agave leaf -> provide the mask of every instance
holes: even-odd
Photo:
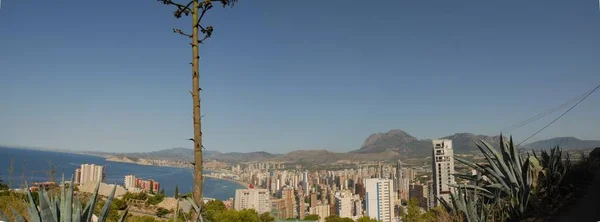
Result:
[[[40,217],[40,213],[35,203],[28,185],[27,181],[25,181],[25,185],[29,201],[29,209],[28,207],[29,215],[29,219],[33,222],[39,222],[41,221]]]
[[[61,213],[62,218],[64,222],[70,222],[72,221],[73,211],[73,200],[72,202],[73,196],[74,176],[72,176],[71,179],[68,190],[63,196],[63,200],[61,202],[63,207]],[[66,189],[63,184],[63,190]],[[63,176],[63,181],[64,179],[64,174]]]
[[[125,222],[128,212],[128,207],[124,212],[122,216],[120,217],[119,222]]]
[[[46,191],[44,189],[40,189],[39,196],[40,211],[40,215],[41,221],[46,222],[50,221],[55,222],[54,217],[54,213],[52,211],[50,204],[51,204],[48,196]]]
[[[75,209],[73,213],[72,222],[81,222],[83,215],[81,215],[81,205],[80,201],[76,198],[75,197],[74,203],[74,207]]]
[[[10,221],[10,218],[7,216],[1,211],[0,212],[0,220],[5,221]]]
[[[112,201],[114,197],[115,192],[117,185],[113,185],[113,188],[109,196],[102,209],[101,214],[98,220],[99,221],[105,221],[107,216],[110,209],[110,206]]]
[[[486,143],[486,148],[492,152],[494,154],[498,164],[503,172],[503,175],[505,175],[510,179],[511,183],[518,184],[518,182],[514,174],[509,168],[506,164],[505,160],[502,155],[497,152],[496,151],[492,146]],[[500,146],[501,152],[505,152],[506,146],[507,145],[503,142],[503,138],[501,136],[500,140],[501,140]],[[510,162],[510,160],[507,161]]]
[[[86,218],[84,221],[91,221],[94,209],[97,202],[99,188],[100,186],[100,182],[97,183],[97,184],[94,192],[91,199],[89,200],[85,210],[84,211]]]
[[[21,215],[11,206],[10,207],[11,211],[16,222],[26,222],[25,218]],[[5,218],[5,221],[10,221],[9,218]],[[2,219],[2,214],[1,216],[0,214],[0,219]],[[1,214],[1,210],[0,213]]]
[[[196,212],[200,212],[199,208],[195,201],[190,197],[185,198],[187,199],[190,204],[194,209]]]

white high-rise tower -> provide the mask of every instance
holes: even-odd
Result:
[[[452,140],[443,139],[445,140],[433,140],[433,147],[432,151],[433,159],[432,163],[433,177],[433,193],[435,198],[433,202],[435,207],[440,205],[438,198],[443,199],[447,202],[450,202],[450,198],[451,188],[448,184],[455,184],[454,173],[454,162],[452,144]]]
[[[389,179],[373,178],[365,178],[363,183],[365,184],[365,204],[366,216],[377,220],[383,222],[390,222],[394,221],[394,208],[395,192],[393,189],[393,180]]]

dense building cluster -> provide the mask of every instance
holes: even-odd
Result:
[[[366,166],[360,165],[353,169],[308,171],[299,166],[287,170],[282,163],[272,163],[266,162],[250,163],[244,168],[239,165],[232,167],[232,171],[238,175],[239,180],[252,184],[258,188],[242,189],[237,190],[234,202],[234,209],[254,209],[260,212],[270,212],[279,219],[296,218],[302,219],[309,214],[318,214],[322,222],[327,216],[334,215],[355,219],[365,216],[384,222],[398,221],[400,213],[398,206],[412,198],[416,199],[420,207],[427,210],[439,205],[438,198],[447,199],[450,193],[450,184],[454,184],[454,166],[452,144],[452,140],[432,140],[432,159],[431,175],[424,184],[415,178],[415,170],[411,168],[404,168],[400,160],[394,165],[385,165],[380,162],[375,165]]]

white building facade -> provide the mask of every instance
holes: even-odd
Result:
[[[365,202],[366,216],[377,220],[383,222],[390,222],[395,221],[394,214],[394,208],[395,192],[393,188],[393,180],[389,179],[373,178],[364,178],[365,190]]]
[[[439,199],[443,199],[447,202],[450,202],[450,196],[452,188],[451,189],[450,184],[455,184],[454,173],[454,160],[453,155],[452,140],[432,140],[433,146],[432,152],[433,158],[432,164],[433,176],[433,193],[434,197],[433,204],[435,207],[440,205]]]
[[[82,164],[80,168],[80,179],[79,183],[82,184],[91,183],[89,182],[97,183],[102,181],[103,177],[103,173],[104,167],[102,166],[97,165],[93,164]]]
[[[256,210],[259,214],[271,211],[270,194],[267,189],[237,189],[234,201],[234,210],[252,209]]]

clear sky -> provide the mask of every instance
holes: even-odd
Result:
[[[402,129],[419,138],[437,138],[460,132],[494,135],[502,129],[556,106],[600,84],[600,14],[597,0],[529,0],[492,1],[470,0],[320,1],[242,0],[233,8],[215,7],[204,20],[215,27],[214,35],[201,49],[201,86],[203,90],[203,126],[205,146],[209,149],[223,151],[266,151],[280,153],[300,149],[328,149],[334,151],[356,150],[371,133]],[[0,12],[0,144],[62,149],[132,152],[150,151],[176,147],[191,147],[192,126],[190,89],[191,85],[190,63],[191,52],[188,40],[173,33],[172,28],[188,28],[191,19],[175,20],[171,9],[153,0],[137,1],[3,0]],[[530,141],[560,136],[573,136],[583,139],[600,139],[600,91]],[[561,113],[556,114],[513,132],[517,141],[525,138]]]

